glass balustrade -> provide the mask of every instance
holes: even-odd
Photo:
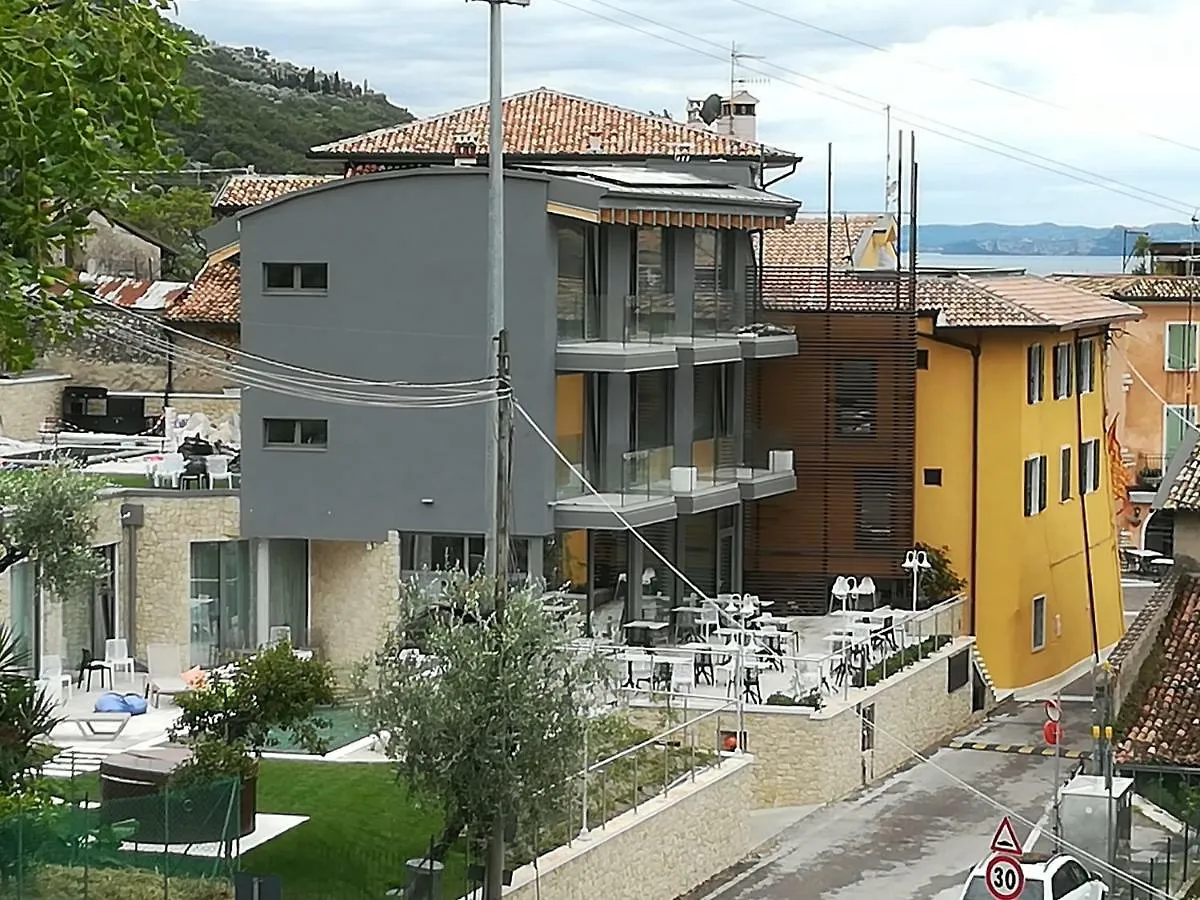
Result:
[[[622,457],[622,502],[642,502],[656,497],[671,495],[670,473],[674,462],[674,446],[664,446],[655,448],[625,452]]]

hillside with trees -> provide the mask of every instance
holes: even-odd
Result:
[[[325,72],[274,59],[268,51],[260,48],[234,48],[211,43],[198,34],[188,33],[196,48],[188,61],[183,82],[199,93],[199,118],[191,123],[167,123],[166,128],[177,139],[181,152],[190,162],[221,168],[248,166],[265,173],[317,173],[331,171],[330,164],[306,159],[307,149],[319,143],[413,120],[408,110],[391,104],[385,95],[372,91],[366,81],[359,83],[343,78],[339,72]]]

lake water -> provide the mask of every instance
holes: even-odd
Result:
[[[949,255],[934,253],[919,253],[919,266],[940,266],[962,268],[1025,268],[1029,273],[1042,275],[1057,273],[1088,274],[1102,274],[1121,273],[1121,257],[1094,256],[1015,256],[993,255]]]

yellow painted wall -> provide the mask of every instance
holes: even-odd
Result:
[[[955,333],[956,340],[980,341],[980,449],[977,582],[974,586],[978,645],[998,687],[1015,689],[1059,674],[1092,654],[1093,646],[1077,469],[1079,452],[1075,395],[1054,401],[1051,364],[1053,343],[1073,336],[987,328],[972,334]],[[953,565],[965,577],[970,568],[970,354],[920,337],[921,348],[930,349],[930,369],[919,374],[917,404],[916,537],[921,542],[950,546]],[[1096,390],[1083,396],[1083,439],[1101,439],[1100,488],[1086,497],[1098,636],[1101,649],[1119,639],[1123,626],[1109,464],[1104,447],[1104,385],[1098,349]],[[1045,454],[1048,464],[1047,509],[1031,518],[1023,515],[1023,462],[1034,454]],[[1046,345],[1046,399],[1037,405],[1026,404],[1026,347],[1035,340]],[[1033,599],[1041,594],[1047,597],[1045,647],[1033,650]],[[1061,449],[1065,444],[1072,447],[1071,498],[1060,502]],[[932,459],[953,457],[942,462],[944,486],[940,489],[923,486],[922,470]]]

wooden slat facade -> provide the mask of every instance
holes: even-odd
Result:
[[[874,283],[858,312],[854,297],[840,290],[827,310],[818,297],[796,298],[794,284],[813,280],[787,268],[754,275],[759,319],[796,329],[799,356],[753,363],[748,369],[747,428],[759,457],[771,449],[793,449],[799,489],[793,493],[746,505],[744,589],[776,600],[789,613],[822,614],[828,607],[832,582],[839,575],[873,578],[881,596],[903,602],[908,583],[900,564],[913,544],[916,337],[914,316],[908,306],[906,284],[899,299]]]

